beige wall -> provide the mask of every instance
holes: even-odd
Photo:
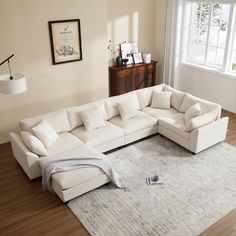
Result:
[[[22,118],[44,113],[62,107],[75,104],[79,104],[107,96],[108,92],[107,57],[107,0],[69,0],[65,1],[53,0],[1,0],[0,5],[0,61],[14,52],[15,56],[11,62],[13,72],[22,72],[26,74],[28,85],[28,91],[23,94],[12,96],[0,94],[0,144],[9,140],[8,132],[17,130],[17,122]],[[51,62],[51,58],[48,29],[48,21],[53,20],[70,19],[79,18],[81,22],[83,60],[79,62],[67,63],[53,66]],[[6,65],[0,67],[0,74],[8,73]]]
[[[16,96],[0,95],[0,144],[9,140],[9,132],[18,130],[17,122],[23,118],[45,113],[63,107],[85,103],[100,98],[108,96],[108,80],[107,65],[111,63],[111,58],[117,55],[110,55],[107,49],[109,38],[116,46],[123,41],[138,41],[140,52],[151,52],[153,60],[158,60],[157,71],[157,82],[161,82],[165,31],[165,10],[166,0],[91,0],[69,0],[65,1],[53,0],[43,0],[39,1],[33,0],[0,0],[0,25],[1,29],[0,38],[0,61],[14,52],[15,56],[11,62],[13,72],[24,72],[27,78],[28,92]],[[48,30],[48,21],[53,20],[72,19],[78,17],[81,21],[83,60],[78,62],[69,63],[53,66],[51,60],[50,46]],[[0,68],[0,74],[7,73],[7,64]]]
[[[156,0],[118,0],[108,0],[108,39],[112,40],[113,48],[118,48],[119,43],[124,41],[129,42],[138,42],[138,47],[140,52],[151,52],[153,59],[157,58],[155,54],[155,41],[156,19]],[[114,58],[118,55],[109,53],[109,63],[110,65],[114,64]]]

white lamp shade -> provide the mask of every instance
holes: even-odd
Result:
[[[9,94],[17,94],[25,92],[27,90],[26,79],[24,75],[19,73],[15,73],[14,75],[13,73],[13,79],[10,80],[10,74],[1,75],[0,78],[0,93],[11,95]]]

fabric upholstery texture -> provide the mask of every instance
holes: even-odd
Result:
[[[86,131],[90,131],[95,129],[101,127],[105,126],[106,124],[105,122],[102,114],[97,107],[94,107],[87,110],[84,110],[80,112],[80,115],[85,127]]]
[[[116,96],[107,98],[104,102],[108,117],[108,119],[110,119],[116,116],[119,116],[120,114],[117,105],[117,103],[130,99],[134,100],[139,110],[140,108],[140,107],[136,94],[135,90],[134,92],[130,92],[126,94]]]
[[[152,116],[158,119],[161,117],[168,117],[178,113],[175,109],[171,108],[167,110],[165,109],[160,109],[149,107],[147,107],[142,110],[142,111],[147,114]]]
[[[58,134],[56,132],[50,125],[47,121],[43,120],[42,121],[32,128],[33,133],[36,137],[40,139],[46,148],[47,148],[58,138]]]
[[[184,115],[181,113],[174,115],[170,117],[160,118],[159,123],[159,125],[164,127],[184,138],[188,140],[190,136],[189,137],[189,133],[184,131],[185,130],[185,126]]]
[[[24,143],[20,135],[16,133],[12,133],[11,131],[10,135],[11,139],[11,144],[13,152],[13,154],[15,158],[22,168],[30,180],[34,179],[41,176],[41,170],[39,164],[39,156],[28,149],[28,148]]]
[[[35,136],[30,132],[26,131],[21,131],[21,136],[24,143],[32,152],[41,156],[45,156],[47,155],[47,151],[43,143]]]
[[[168,91],[172,92],[171,101],[171,106],[174,108],[178,111],[179,111],[181,104],[183,100],[184,96],[187,93],[182,92],[171,87],[167,85],[166,84],[164,91]]]
[[[221,106],[218,104],[207,101],[196,97],[190,94],[187,94],[185,95],[180,108],[180,112],[185,112],[193,105],[197,103],[199,103],[201,107],[203,115],[205,113],[214,113],[215,115],[215,119],[219,119],[220,118],[221,110]]]
[[[210,123],[213,122],[215,116],[214,113],[205,113],[205,114],[195,117],[188,121],[187,126],[186,124],[185,131],[186,131],[190,132],[201,127]]]
[[[83,125],[83,122],[80,115],[80,112],[86,110],[96,107],[97,107],[99,111],[100,111],[103,116],[104,120],[106,120],[108,119],[104,104],[104,100],[100,100],[86,104],[82,104],[84,105],[70,107],[66,109],[70,126],[70,130],[75,129],[75,128]]]
[[[124,130],[116,126],[111,123],[106,121],[106,125],[103,127],[98,128],[94,130],[87,132],[84,127],[85,126],[81,126],[71,131],[74,135],[84,142],[94,147],[101,144],[105,143],[120,137],[124,136],[125,133]]]
[[[184,117],[185,123],[188,123],[191,119],[200,115],[201,115],[202,111],[201,107],[199,103],[197,103],[193,105],[185,112]]]
[[[170,104],[172,93],[173,92],[159,92],[154,90],[153,93],[151,107],[162,109],[170,109]]]
[[[32,132],[32,127],[39,123],[42,120],[46,120],[54,129],[57,133],[61,132],[70,131],[70,127],[67,115],[65,109],[60,109],[62,110],[55,111],[42,115],[24,119],[19,122],[19,125],[22,131],[27,131]]]
[[[83,183],[85,183],[91,179],[96,178],[100,175],[102,175],[105,173],[97,167],[93,167],[89,166],[91,167],[82,167],[78,169],[72,170],[67,172],[66,174],[62,172],[57,173],[52,176],[53,181],[54,181],[59,185],[62,190],[67,189],[80,184]]]
[[[52,181],[56,183],[56,185],[60,187],[61,191],[87,182],[95,178],[95,179],[104,174],[104,172],[99,169],[100,168],[89,166],[85,166],[78,169],[67,171],[56,173],[52,175]],[[81,143],[78,147],[78,145],[64,151],[56,155],[53,155],[49,157],[44,157],[40,158],[40,166],[44,165],[48,162],[56,160],[64,159],[66,157],[70,158],[69,157],[74,155],[75,153],[77,157],[86,155],[91,155],[92,156],[94,155],[104,157],[104,155],[98,152],[94,149],[87,145],[83,143]]]
[[[161,90],[162,92],[165,86],[164,84],[161,84],[156,86],[144,88],[142,89],[136,90],[136,94],[140,105],[141,110],[142,109],[146,107],[151,105],[152,98],[152,94],[153,90],[161,92]]]
[[[131,98],[132,99],[125,100],[117,103],[118,111],[119,109],[120,116],[122,120],[126,120],[136,116],[138,112],[138,107],[135,99]]]
[[[120,116],[115,117],[110,120],[111,123],[125,130],[126,135],[144,129],[157,125],[157,119],[154,118],[140,111],[136,114],[138,115],[134,117],[126,120],[122,120]]]
[[[47,156],[50,157],[56,155],[57,155],[71,149],[75,147],[81,146],[81,145],[85,143],[82,141],[74,135],[68,132],[63,132],[59,134],[58,133],[58,137],[47,149]]]

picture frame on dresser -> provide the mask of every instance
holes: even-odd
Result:
[[[133,53],[133,56],[134,64],[144,63],[143,62],[142,54],[140,53]]]
[[[51,50],[52,58],[52,65],[59,64],[73,62],[82,60],[82,49],[81,34],[80,19],[70,19],[68,20],[49,21],[48,23]]]
[[[133,54],[136,53],[138,53],[138,46],[137,42],[132,42],[128,43],[121,43],[120,46],[121,53],[122,59],[128,59],[127,65],[132,64],[134,64]]]

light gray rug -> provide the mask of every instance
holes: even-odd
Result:
[[[135,144],[126,147],[108,155],[111,159],[115,168],[120,174],[125,185],[129,187],[129,192],[115,188],[110,184],[99,188],[75,199],[69,202],[69,207],[92,236],[164,236],[190,236],[199,234],[236,207],[236,148],[224,143],[219,144],[197,155],[193,155],[176,144],[163,137],[157,135]],[[160,178],[165,184],[162,186],[147,186],[144,178],[148,176],[158,174]]]

